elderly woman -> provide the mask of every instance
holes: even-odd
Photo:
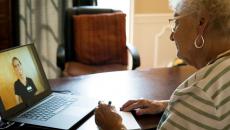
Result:
[[[199,70],[181,84],[174,92],[169,101],[162,101],[142,99],[140,100],[130,100],[122,106],[121,110],[125,111],[136,110],[137,115],[160,113],[158,112],[164,112],[157,129],[166,130],[182,129],[197,130],[203,129],[208,130],[215,130],[219,129],[228,130],[230,129],[230,52],[230,0],[170,0],[170,4],[174,12],[174,18],[170,19],[170,23],[172,28],[170,39],[175,42],[178,51],[177,55],[189,64],[195,67]],[[125,129],[125,127],[122,123],[121,117],[117,114],[113,108],[104,104],[100,104],[95,112],[96,118],[96,124],[104,130],[118,130]]]

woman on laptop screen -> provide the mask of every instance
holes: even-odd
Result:
[[[28,77],[26,77],[25,73],[23,71],[21,62],[17,57],[13,57],[12,60],[12,65],[14,69],[16,75],[18,79],[14,82],[14,89],[16,97],[17,102],[19,103],[24,102],[24,103],[28,103],[28,100],[32,98],[35,94],[37,90],[37,89],[32,79]]]

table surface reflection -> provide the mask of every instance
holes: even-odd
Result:
[[[122,71],[102,73],[73,77],[54,79],[50,79],[49,81],[51,85],[53,90],[70,90],[74,94],[85,97],[100,100],[106,100],[106,101],[110,100],[117,106],[121,105],[130,99],[134,99],[143,98],[153,99],[157,100],[169,99],[172,93],[179,84],[187,78],[193,73],[196,72],[194,68],[187,66],[182,67],[166,68],[161,68],[144,70],[126,71]],[[142,129],[146,129],[154,127],[158,124],[161,114],[158,115],[148,115],[136,117],[136,121],[137,120]],[[94,121],[94,116],[93,116],[78,128],[80,130],[96,130],[98,129]]]

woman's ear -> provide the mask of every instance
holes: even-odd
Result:
[[[206,30],[208,26],[209,19],[209,15],[206,14],[208,13],[205,13],[201,14],[201,15],[199,19],[198,30],[199,33],[203,34]]]

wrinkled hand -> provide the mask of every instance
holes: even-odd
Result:
[[[137,100],[130,100],[125,103],[121,108],[122,111],[126,111],[126,112],[128,111],[135,110],[137,115],[150,114],[156,114],[164,111],[168,103],[168,100],[153,100],[143,99],[139,99]]]
[[[95,113],[95,121],[96,123],[101,129],[106,130],[121,130],[123,126],[122,124],[122,120],[121,116],[117,113],[114,107],[106,104],[101,103],[101,104],[98,105],[98,108],[96,108]]]

